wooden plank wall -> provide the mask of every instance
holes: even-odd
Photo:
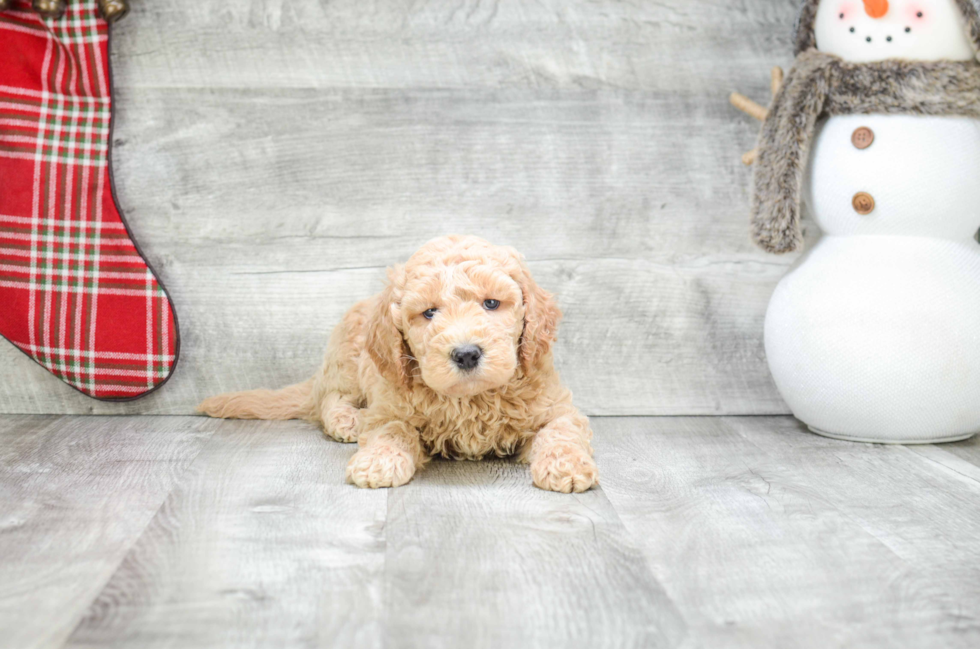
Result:
[[[768,296],[793,259],[770,257],[755,249],[747,237],[748,174],[738,156],[753,146],[758,126],[729,107],[726,97],[733,88],[765,101],[770,65],[789,65],[795,0],[530,1],[276,0],[134,1],[134,12],[112,32],[117,114],[114,159],[120,202],[139,241],[176,300],[182,332],[183,356],[176,377],[161,392],[129,405],[100,404],[70,390],[5,342],[0,343],[0,413],[189,413],[202,397],[220,391],[286,384],[306,377],[317,367],[327,334],[348,305],[380,289],[385,269],[434,236],[452,232],[474,233],[523,250],[542,285],[558,294],[566,316],[556,357],[582,408],[595,415],[770,414],[787,412],[768,375],[760,332]]]

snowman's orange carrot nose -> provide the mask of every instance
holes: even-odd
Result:
[[[889,7],[888,0],[863,0],[866,13],[873,18],[881,18],[887,14]]]

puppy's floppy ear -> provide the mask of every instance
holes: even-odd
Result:
[[[518,279],[523,296],[524,312],[524,326],[519,348],[519,357],[522,368],[526,371],[534,367],[535,363],[549,352],[557,337],[557,330],[562,314],[553,296],[538,286],[524,261],[520,259],[521,275]]]
[[[400,318],[400,298],[404,272],[401,266],[397,266],[388,270],[389,283],[378,298],[374,310],[367,323],[366,348],[382,375],[391,382],[397,385],[409,386],[411,381],[410,366],[411,352],[398,325]]]

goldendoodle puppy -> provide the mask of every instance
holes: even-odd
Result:
[[[389,283],[380,295],[356,304],[332,333],[321,371],[309,381],[276,391],[259,390],[215,396],[200,404],[200,411],[214,417],[273,419],[305,418],[321,425],[328,436],[343,442],[358,441],[359,447],[347,466],[347,480],[360,487],[391,487],[406,484],[431,456],[473,460],[489,456],[515,456],[529,464],[534,483],[542,488],[562,492],[585,492],[599,479],[590,444],[592,433],[588,420],[573,406],[570,393],[561,383],[553,364],[551,351],[561,314],[552,296],[535,284],[519,252],[470,236],[449,236],[428,242],[403,265],[389,269]]]

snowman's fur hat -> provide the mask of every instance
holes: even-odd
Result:
[[[851,63],[811,48],[799,54],[770,107],[760,134],[753,181],[752,214],[752,237],[758,245],[769,252],[784,253],[798,250],[802,244],[800,221],[800,195],[811,142],[817,121],[823,115],[881,114],[955,115],[980,118],[980,64],[976,61],[911,62],[896,59],[869,63]]]
[[[819,0],[802,0],[796,24],[795,39],[795,54],[797,55],[816,46],[815,32],[814,27]],[[966,21],[975,50],[980,51],[980,0],[955,0]]]

